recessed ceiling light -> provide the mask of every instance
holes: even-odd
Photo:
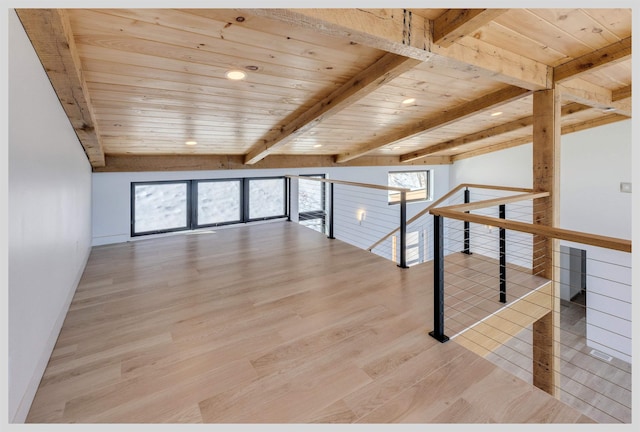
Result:
[[[605,113],[613,112],[617,110],[615,107],[607,107],[603,109],[602,112]]]
[[[227,71],[225,75],[227,79],[234,80],[241,80],[245,78],[246,77],[246,73],[240,70],[230,70],[232,71]]]
[[[408,105],[413,103],[417,101],[416,100],[415,98],[408,98],[402,101],[403,106],[404,105]]]
[[[498,116],[503,114],[503,112],[499,111],[495,112],[494,112],[490,115],[493,117]]]
[[[322,146],[322,144],[316,144],[312,147],[317,148],[323,147]]]
[[[197,145],[197,141],[191,140],[185,142],[185,145],[192,146],[193,146]]]

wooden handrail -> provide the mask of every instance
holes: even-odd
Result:
[[[338,184],[361,187],[366,188],[376,189],[389,191],[406,192],[410,192],[412,189],[389,186],[372,184],[354,182],[331,179],[322,178],[305,176],[289,175],[285,175],[285,177],[290,178],[295,178],[308,180],[317,181],[328,183]]]
[[[497,186],[477,184],[462,183],[452,189],[440,198],[415,215],[407,221],[407,226],[424,215],[430,212],[430,210],[438,205],[450,197],[463,188],[474,188],[498,190],[517,192],[532,192],[532,189],[524,188],[519,188],[504,186]],[[377,246],[390,237],[400,229],[396,228],[384,236],[367,249],[371,251]]]
[[[632,250],[632,242],[628,240],[585,233],[542,225],[508,220],[499,218],[472,214],[452,209],[440,208],[431,210],[432,214],[453,219],[492,226],[552,238],[621,251],[630,253]]]
[[[479,201],[474,202],[443,207],[441,207],[437,210],[471,211],[479,209],[522,201],[527,200],[547,197],[550,196],[550,192],[540,192],[534,193],[528,193],[522,194]]]

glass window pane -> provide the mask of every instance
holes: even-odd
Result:
[[[311,180],[299,179],[298,186],[298,195],[299,199],[298,204],[298,211],[301,213],[312,211],[324,210],[323,193],[324,183],[322,182]]]
[[[407,201],[425,200],[428,199],[428,171],[409,171],[405,172],[390,172],[388,176],[388,186],[404,188],[411,190],[406,195]],[[389,203],[399,202],[401,198],[399,192],[389,191]]]
[[[284,191],[285,183],[283,178],[277,178],[275,179],[251,179],[249,183],[249,218],[252,219],[264,218],[285,215],[285,195]]]
[[[207,225],[219,223],[239,221],[241,219],[240,188],[240,181],[234,180],[232,181],[198,182],[197,191],[198,191],[197,202],[197,221],[198,225]]]
[[[187,228],[187,183],[171,183],[169,184],[157,184],[135,185],[134,208],[135,216],[134,225],[135,233],[155,231],[164,231],[174,229]]]

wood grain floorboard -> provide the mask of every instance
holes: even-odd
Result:
[[[580,413],[452,341],[443,345],[428,335],[433,314],[432,265],[428,263],[406,269],[373,254],[292,223],[273,222],[94,247],[27,419],[31,423],[333,423],[580,422],[589,420]],[[476,304],[454,299],[467,320],[474,320],[500,308],[494,293],[479,292]],[[454,256],[450,264],[459,270],[459,292],[478,283],[472,276],[488,264]],[[535,286],[539,281],[515,272],[521,284]],[[482,281],[496,280],[496,276],[484,275]]]

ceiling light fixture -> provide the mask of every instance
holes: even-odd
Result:
[[[189,146],[193,146],[197,145],[197,141],[191,140],[185,142],[185,145]]]
[[[316,144],[312,147],[317,148],[323,147],[322,146],[322,144]]]
[[[408,98],[402,101],[403,106],[404,105],[408,105],[416,102],[416,99],[414,98]]]
[[[605,113],[613,112],[617,110],[615,107],[607,107],[603,109],[602,112]]]
[[[490,115],[493,117],[495,117],[503,114],[503,112],[499,111],[498,112],[494,112]]]
[[[227,79],[234,80],[242,80],[246,77],[246,73],[240,70],[229,70],[231,71],[227,71],[225,75]]]

